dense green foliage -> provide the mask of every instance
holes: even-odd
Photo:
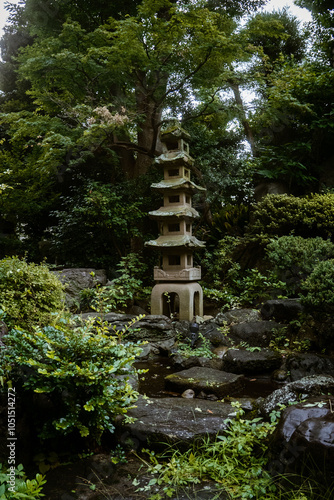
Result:
[[[301,285],[302,290],[301,299],[302,303],[306,306],[308,311],[313,312],[333,313],[334,307],[334,259],[330,259],[316,264],[312,272]]]
[[[320,180],[320,165],[328,158],[331,141],[330,111],[331,73],[312,62],[306,62],[305,37],[296,20],[285,11],[265,14],[256,11],[265,1],[236,0],[223,2],[210,1],[150,0],[105,3],[80,0],[71,3],[54,0],[51,8],[39,8],[38,0],[27,0],[22,5],[10,7],[11,23],[7,28],[1,47],[3,57],[0,105],[1,182],[10,188],[3,192],[0,208],[0,234],[3,256],[24,251],[37,262],[45,255],[52,261],[73,265],[89,265],[93,262],[111,268],[132,249],[139,248],[138,239],[149,237],[144,217],[148,210],[160,203],[149,193],[150,182],[160,173],[151,167],[154,156],[162,151],[158,138],[161,123],[172,114],[178,115],[193,135],[191,152],[197,161],[192,175],[207,187],[207,198],[198,200],[204,207],[204,218],[197,230],[208,235],[213,227],[218,241],[220,229],[226,224],[234,225],[235,216],[224,218],[226,211],[220,202],[230,203],[229,214],[242,202],[247,210],[255,182],[261,177],[284,180],[294,190],[306,190]],[[247,87],[256,91],[255,111],[251,113],[242,101],[242,90]],[[245,24],[239,25],[240,17],[254,13]],[[248,141],[254,157],[250,158],[244,139]],[[295,140],[287,142],[286,135]]]
[[[166,119],[176,115],[191,135],[190,152],[195,159],[191,179],[207,188],[206,195],[195,195],[192,201],[202,216],[194,225],[194,233],[207,242],[206,254],[194,256],[203,269],[204,296],[219,307],[256,306],[270,297],[299,295],[311,314],[333,313],[333,231],[334,227],[333,162],[333,19],[328,0],[296,0],[314,14],[311,25],[303,28],[287,10],[269,13],[259,11],[265,0],[116,0],[112,2],[85,0],[44,2],[28,0],[10,8],[11,21],[1,41],[0,86],[0,259],[0,310],[11,329],[1,350],[2,376],[13,380],[27,397],[47,397],[54,411],[39,415],[36,423],[42,437],[71,434],[99,440],[104,430],[113,431],[113,419],[131,407],[137,396],[127,382],[139,346],[128,343],[121,333],[107,331],[105,325],[74,325],[58,318],[63,302],[62,286],[48,270],[10,255],[26,255],[29,261],[40,262],[45,256],[51,264],[105,268],[112,284],[82,293],[82,305],[100,312],[121,311],[147,295],[146,287],[152,285],[149,271],[157,261],[142,243],[158,233],[156,224],[148,221],[147,212],[161,205],[161,199],[150,191],[150,185],[162,177],[153,160],[161,151],[159,132]],[[271,496],[273,485],[264,470],[266,461],[263,455],[271,425],[238,418],[224,438],[173,457],[163,467],[153,466],[163,482],[204,478],[221,480],[231,497]],[[276,180],[286,195],[270,195],[255,204],[254,189],[264,181],[265,185]],[[245,90],[252,91],[251,103],[244,101]]]
[[[52,314],[60,311],[64,304],[64,297],[63,286],[56,276],[50,271],[46,265],[37,265],[15,257],[9,257],[0,261],[0,309],[6,313],[6,320],[10,326],[14,325],[30,329],[35,324],[45,325],[51,321]]]
[[[133,373],[132,363],[141,350],[137,344],[127,342],[123,337],[127,329],[120,332],[114,331],[110,334],[106,325],[87,322],[78,326],[64,320],[53,326],[37,327],[31,332],[20,329],[14,329],[6,337],[0,351],[0,372],[5,381],[15,384],[18,390],[20,386],[32,397],[34,393],[47,395],[52,404],[52,413],[35,416],[40,437],[46,439],[59,433],[65,435],[72,433],[99,441],[105,429],[113,433],[114,427],[113,423],[116,416],[125,414],[137,399],[138,394],[128,382],[129,375]]]
[[[329,240],[325,240],[319,237],[315,238],[303,238],[300,236],[294,236],[284,236],[274,239],[267,245],[266,250],[268,258],[274,269],[286,283],[290,293],[295,292],[300,280],[311,273],[319,262],[333,258],[334,254],[334,244]]]
[[[63,262],[70,266],[89,267],[92,261],[97,266],[107,269],[115,268],[115,262],[129,252],[129,238],[139,237],[140,231],[139,227],[147,213],[146,200],[141,198],[129,202],[131,186],[127,183],[121,182],[116,186],[99,182],[90,182],[76,191],[72,196],[66,196],[62,201],[62,208],[51,213],[54,218],[54,224],[45,235],[45,241],[48,246],[46,250],[59,262]],[[94,243],[91,242],[94,235]]]
[[[279,236],[293,234],[305,237],[309,237],[320,236],[324,238],[332,237],[334,230],[334,194],[328,193],[326,194],[315,194],[305,197],[298,197],[290,195],[268,195],[256,205],[252,215],[251,233],[262,233]]]
[[[319,237],[306,239],[299,236],[282,236],[271,241],[267,246],[267,254],[270,261],[278,269],[292,273],[305,274],[309,274],[319,261],[326,260],[333,257],[334,251],[334,244],[329,240],[325,240]]]
[[[76,436],[98,442],[105,430],[113,432],[114,419],[133,405],[138,395],[127,382],[141,347],[127,342],[124,332],[109,332],[104,324],[71,324],[59,314],[63,304],[62,286],[47,269],[10,255],[27,255],[28,261],[39,262],[45,257],[53,264],[106,268],[111,284],[82,292],[82,306],[101,312],[121,311],[147,295],[146,286],[151,286],[150,270],[157,261],[142,243],[158,233],[156,224],[149,221],[147,212],[161,205],[161,199],[149,189],[162,176],[153,159],[162,152],[158,134],[167,119],[176,115],[190,135],[190,153],[195,159],[191,179],[207,188],[206,195],[194,195],[193,204],[202,216],[193,225],[194,234],[207,242],[206,254],[194,256],[203,269],[203,287],[206,299],[223,309],[238,306],[259,306],[264,300],[283,295],[300,296],[308,312],[294,328],[312,328],[314,318],[334,313],[333,237],[334,233],[333,120],[334,84],[333,17],[329,0],[295,0],[313,13],[313,23],[304,27],[286,10],[269,13],[259,11],[266,0],[96,0],[54,1],[26,0],[18,6],[10,6],[11,21],[1,41],[0,86],[0,282],[0,306],[2,317],[11,329],[0,350],[1,376],[15,383],[22,396],[21,402],[47,400],[52,411],[33,414],[40,437]],[[185,453],[172,451],[161,459],[150,453],[154,478],[150,484],[171,496],[182,485],[208,479],[219,482],[231,498],[287,498],[267,474],[267,443],[275,424],[243,419],[240,412],[225,434],[212,443],[197,443]],[[295,347],[291,327],[274,338],[272,348]],[[38,499],[43,479],[28,483],[20,470],[18,476]],[[269,195],[258,202],[261,183],[270,193],[275,181],[284,195]],[[319,345],[326,349],[327,336],[318,330]],[[211,356],[204,339],[199,352]],[[187,353],[189,347],[180,340],[178,348]],[[244,90],[251,91],[251,102],[246,102]],[[296,339],[304,349],[308,339]],[[302,492],[294,499],[312,498]],[[5,494],[0,481],[0,495]]]
[[[203,263],[206,272],[203,278],[204,295],[210,300],[219,304],[225,309],[232,308],[238,306],[254,306],[272,297],[273,294],[280,295],[285,291],[285,283],[279,280],[276,273],[271,270],[261,271],[254,265],[248,266],[248,258],[243,262],[244,253],[252,255],[252,251],[261,255],[268,242],[268,238],[256,238],[252,241],[243,237],[236,237],[226,236],[218,242],[218,248],[212,250],[212,253],[207,253]]]
[[[46,482],[44,478],[41,474],[36,474],[35,479],[28,479],[23,469],[22,463],[15,468],[15,486],[11,486],[8,479],[9,470],[3,467],[3,466],[0,462],[0,500],[13,500],[17,499],[36,500],[41,498],[45,495],[42,492],[43,486]]]

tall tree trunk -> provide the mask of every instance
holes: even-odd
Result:
[[[141,74],[141,81],[137,83],[136,94],[137,113],[142,119],[137,134],[137,142],[140,150],[145,150],[147,153],[138,152],[133,174],[133,177],[137,177],[141,175],[145,175],[152,162],[155,155],[161,152],[156,150],[159,144],[158,138],[159,136],[159,128],[161,120],[162,108],[154,101],[153,93],[145,84],[145,75]]]
[[[254,138],[253,133],[246,114],[244,104],[241,96],[239,84],[235,80],[229,79],[228,82],[232,91],[233,91],[234,97],[239,110],[241,123],[244,129],[246,139],[250,146],[253,155],[255,155],[256,150]]]

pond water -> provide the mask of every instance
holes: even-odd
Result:
[[[168,397],[180,397],[181,393],[171,391],[166,388],[164,378],[171,373],[175,373],[182,370],[174,368],[171,361],[168,357],[161,356],[149,361],[140,361],[135,363],[136,369],[144,369],[149,370],[144,374],[139,374],[139,392],[149,397],[155,397],[159,398]],[[247,397],[251,398],[266,397],[278,388],[282,387],[282,384],[272,381],[270,375],[264,374],[257,374],[245,377],[245,383],[243,388],[240,392],[232,394],[235,397]]]

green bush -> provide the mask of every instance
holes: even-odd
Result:
[[[285,194],[283,195],[268,195],[256,205],[252,217],[252,221],[248,231],[251,233],[262,233],[280,236],[294,234],[306,237],[320,236],[324,238],[331,237],[334,233],[334,193],[328,193],[326,194],[314,194],[303,198]]]
[[[31,332],[18,329],[12,330],[3,340],[5,344],[0,351],[0,376],[17,387],[21,387],[31,395],[28,404],[32,403],[34,393],[47,395],[53,406],[49,419],[43,415],[35,415],[36,419],[41,418],[45,421],[40,424],[40,437],[44,439],[59,434],[66,435],[74,431],[83,437],[88,436],[98,442],[104,430],[114,431],[113,420],[118,414],[125,414],[139,396],[128,383],[128,376],[134,372],[133,363],[140,350],[140,345],[124,341],[123,336],[136,320],[131,322],[125,330],[120,332],[115,331],[110,335],[106,325],[93,324],[91,320],[76,327],[64,320],[55,326],[37,327]]]
[[[16,325],[23,328],[31,329],[34,324],[47,324],[50,320],[52,313],[60,310],[63,306],[64,295],[63,286],[54,274],[44,264],[38,265],[32,263],[28,263],[24,260],[17,257],[11,257],[0,260],[0,307],[6,314],[6,322],[13,326]]]
[[[0,500],[12,500],[16,499],[37,500],[44,496],[42,492],[43,485],[47,482],[41,474],[36,474],[36,479],[28,480],[21,464],[13,470],[12,468],[3,468],[3,466],[0,462]],[[8,478],[12,479],[10,482]]]
[[[280,293],[285,292],[285,284],[276,277],[275,273],[269,271],[264,274],[259,271],[256,267],[249,269],[244,269],[237,260],[238,253],[244,255],[248,245],[252,248],[253,241],[240,238],[227,236],[219,242],[217,250],[210,254],[207,254],[203,264],[207,267],[207,273],[203,280],[203,288],[204,296],[211,301],[218,302],[224,308],[230,308],[240,306],[253,306],[262,302],[272,297],[273,293],[277,294],[276,289]],[[261,239],[255,239],[256,248],[265,244]]]
[[[304,238],[300,236],[282,236],[271,241],[267,246],[266,252],[270,263],[274,265],[275,271],[279,274],[281,278],[288,282],[288,287],[290,292],[294,292],[296,287],[301,279],[304,278],[312,272],[316,264],[327,259],[334,257],[334,244],[330,241],[320,237],[312,238]]]
[[[235,255],[242,239],[238,237],[226,236],[220,240],[217,246],[212,252],[206,251],[205,255],[201,262],[205,274],[203,279],[204,283],[210,284],[210,288],[214,285],[214,288],[221,288],[239,275],[240,269],[240,265],[236,262]]]
[[[334,258],[326,261],[320,262],[315,266],[311,274],[300,284],[303,292],[301,295],[301,301],[308,311],[320,311],[324,313],[333,313],[334,309]]]

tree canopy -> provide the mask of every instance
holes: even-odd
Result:
[[[253,187],[262,180],[284,182],[291,193],[303,193],[320,189],[330,161],[332,136],[331,114],[333,78],[328,35],[331,21],[324,2],[295,2],[310,9],[323,38],[313,42],[317,55],[307,49],[307,33],[287,10],[264,14],[260,9],[267,1],[229,0],[133,0],[109,2],[102,0],[50,0],[41,6],[39,0],[27,0],[9,7],[10,22],[1,41],[0,118],[1,161],[0,170],[2,189],[0,216],[4,254],[25,248],[36,260],[44,254],[57,261],[86,264],[96,257],[104,266],[103,256],[110,247],[110,261],[127,253],[134,240],[155,229],[144,217],[156,202],[149,186],[160,174],[154,166],[154,157],[160,153],[159,129],[168,118],[176,115],[192,135],[191,151],[196,160],[193,173],[208,189],[207,198],[197,200],[204,208],[203,224],[212,225],[212,213],[220,209],[221,203],[251,203]],[[75,252],[75,239],[82,241],[80,252]],[[92,236],[96,244],[95,250],[88,247]]]

